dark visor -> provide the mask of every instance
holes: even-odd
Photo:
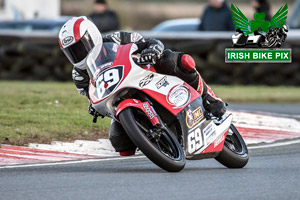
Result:
[[[72,45],[64,49],[63,50],[63,51],[68,58],[73,64],[81,61],[87,56],[89,52],[94,46],[94,44],[88,32],[86,32],[81,39]]]

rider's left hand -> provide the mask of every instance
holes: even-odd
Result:
[[[92,106],[92,104],[90,104],[88,108],[88,113],[94,116],[94,115],[96,111]]]

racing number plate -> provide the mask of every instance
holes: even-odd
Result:
[[[99,99],[102,100],[113,92],[121,82],[123,78],[124,70],[124,66],[115,66],[117,67],[110,68],[104,71],[100,71],[102,72],[98,75],[98,77],[96,81],[96,88],[97,88],[94,95]]]

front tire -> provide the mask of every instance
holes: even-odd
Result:
[[[119,116],[121,123],[125,130],[128,135],[135,145],[154,163],[163,169],[170,172],[179,172],[184,168],[185,164],[185,156],[182,148],[174,134],[170,130],[162,132],[157,138],[157,134],[153,137],[155,131],[155,127],[153,127],[149,120],[143,112],[137,109],[129,107],[122,111]]]
[[[242,137],[238,131],[232,123],[229,130],[229,131],[225,139],[225,140],[222,152],[215,158],[216,160],[225,166],[229,168],[242,168],[247,164],[249,159],[248,150],[246,145]]]

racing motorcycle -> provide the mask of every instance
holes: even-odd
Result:
[[[142,65],[138,63],[138,55],[134,53],[137,49],[136,44],[119,45],[112,43],[105,43],[101,46],[95,46],[95,50],[88,57],[87,62],[90,79],[89,95],[92,105],[95,109],[94,121],[100,116],[106,116],[118,120],[122,125],[130,138],[142,153],[154,163],[163,169],[170,172],[180,172],[184,167],[187,159],[194,160],[208,158],[214,158],[226,167],[233,168],[242,168],[248,163],[248,152],[247,147],[242,137],[232,123],[232,114],[226,114],[221,118],[216,118],[206,111],[202,103],[202,99],[199,93],[189,85],[177,77],[157,73],[153,67],[149,64]]]

